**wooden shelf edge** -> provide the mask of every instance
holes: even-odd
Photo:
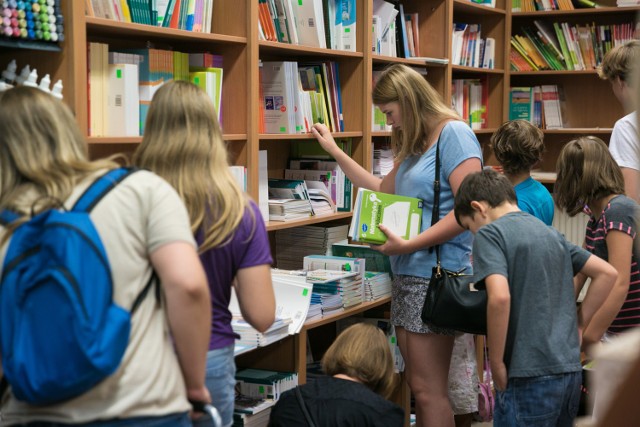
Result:
[[[492,68],[494,69],[465,66],[457,65],[452,65],[453,72],[463,72],[482,73],[491,74],[504,75],[505,70],[503,69]]]
[[[534,12],[512,12],[511,14],[512,18],[529,17],[537,17],[542,15],[547,16],[577,15],[604,14],[610,14],[640,11],[640,6],[634,6],[630,7],[612,7],[590,8],[567,10],[538,11]]]
[[[363,58],[363,52],[357,52],[338,50],[323,48],[301,45],[297,45],[271,41],[260,40],[258,44],[260,49],[263,50],[286,52],[310,55],[308,54],[327,56],[342,57]]]
[[[591,69],[589,70],[550,70],[528,71],[511,71],[510,74],[512,76],[529,76],[544,75],[548,76],[559,75],[597,75],[597,69]]]
[[[142,136],[125,136],[121,137],[87,137],[86,139],[88,144],[93,144],[97,145],[104,144],[140,144],[142,141]],[[248,139],[246,134],[223,134],[223,140],[228,141],[241,141]]]
[[[475,3],[469,0],[453,0],[454,12],[471,12],[485,14],[490,14],[505,15],[507,10],[488,6],[481,4]]]
[[[602,134],[606,135],[611,133],[613,129],[611,128],[565,128],[561,129],[542,129],[544,134]]]
[[[352,212],[339,212],[331,215],[311,216],[311,217],[298,220],[286,221],[267,221],[266,226],[267,231],[274,231],[284,229],[292,228],[319,223],[326,222],[338,219],[349,218],[352,216]]]
[[[373,54],[372,59],[373,63],[381,63],[385,64],[400,63],[413,66],[423,66],[437,68],[443,68],[448,65],[448,61],[444,63],[429,61],[423,57],[419,57],[403,58],[387,56],[385,55]]]
[[[304,134],[259,134],[259,140],[284,140],[315,139],[314,135],[310,133]],[[337,138],[358,137],[362,137],[364,133],[359,131],[357,132],[333,132],[332,135]]]
[[[232,36],[212,33],[205,33],[153,26],[143,24],[120,22],[102,18],[90,17],[85,18],[87,29],[92,30],[99,30],[108,33],[112,32],[114,36],[131,35],[157,37],[196,41],[207,42],[221,42],[247,45],[247,37]]]
[[[315,319],[307,322],[303,325],[302,330],[308,330],[345,318],[361,313],[365,311],[388,303],[392,299],[389,297],[385,297],[380,299],[372,301],[364,302],[355,306],[348,308],[341,312],[325,317],[319,319]]]

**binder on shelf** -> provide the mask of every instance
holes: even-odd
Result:
[[[140,136],[139,117],[140,110],[138,88],[138,66],[133,64],[109,64],[109,74],[107,100],[107,107],[108,111],[107,118],[107,136]]]

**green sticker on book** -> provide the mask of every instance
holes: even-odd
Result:
[[[260,394],[264,394],[265,392],[264,386],[259,386],[259,392]]]
[[[302,294],[303,296],[307,296],[308,294],[308,289],[303,289],[303,293]]]
[[[117,69],[116,72],[116,76],[118,79],[122,78],[122,71],[121,69]]]

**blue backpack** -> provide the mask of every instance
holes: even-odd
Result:
[[[106,194],[135,170],[120,168],[108,172],[93,182],[70,211],[51,209],[40,213],[15,229],[6,254],[0,284],[0,349],[5,378],[16,398],[34,405],[48,405],[75,397],[89,390],[117,369],[128,344],[131,316],[148,292],[153,282],[153,277],[136,299],[130,311],[114,304],[111,270],[103,245],[89,214],[93,208]],[[6,210],[0,213],[0,221],[8,225],[19,216]]]

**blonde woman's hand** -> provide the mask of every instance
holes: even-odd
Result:
[[[376,250],[386,255],[398,255],[410,253],[413,251],[410,246],[408,241],[396,234],[387,227],[381,224],[377,227],[387,236],[387,241],[381,245],[372,245],[371,247]]]
[[[326,151],[331,155],[335,157],[336,150],[340,151],[336,143],[329,130],[325,125],[320,123],[315,123],[311,129],[311,133],[313,134],[320,144],[322,148]]]

